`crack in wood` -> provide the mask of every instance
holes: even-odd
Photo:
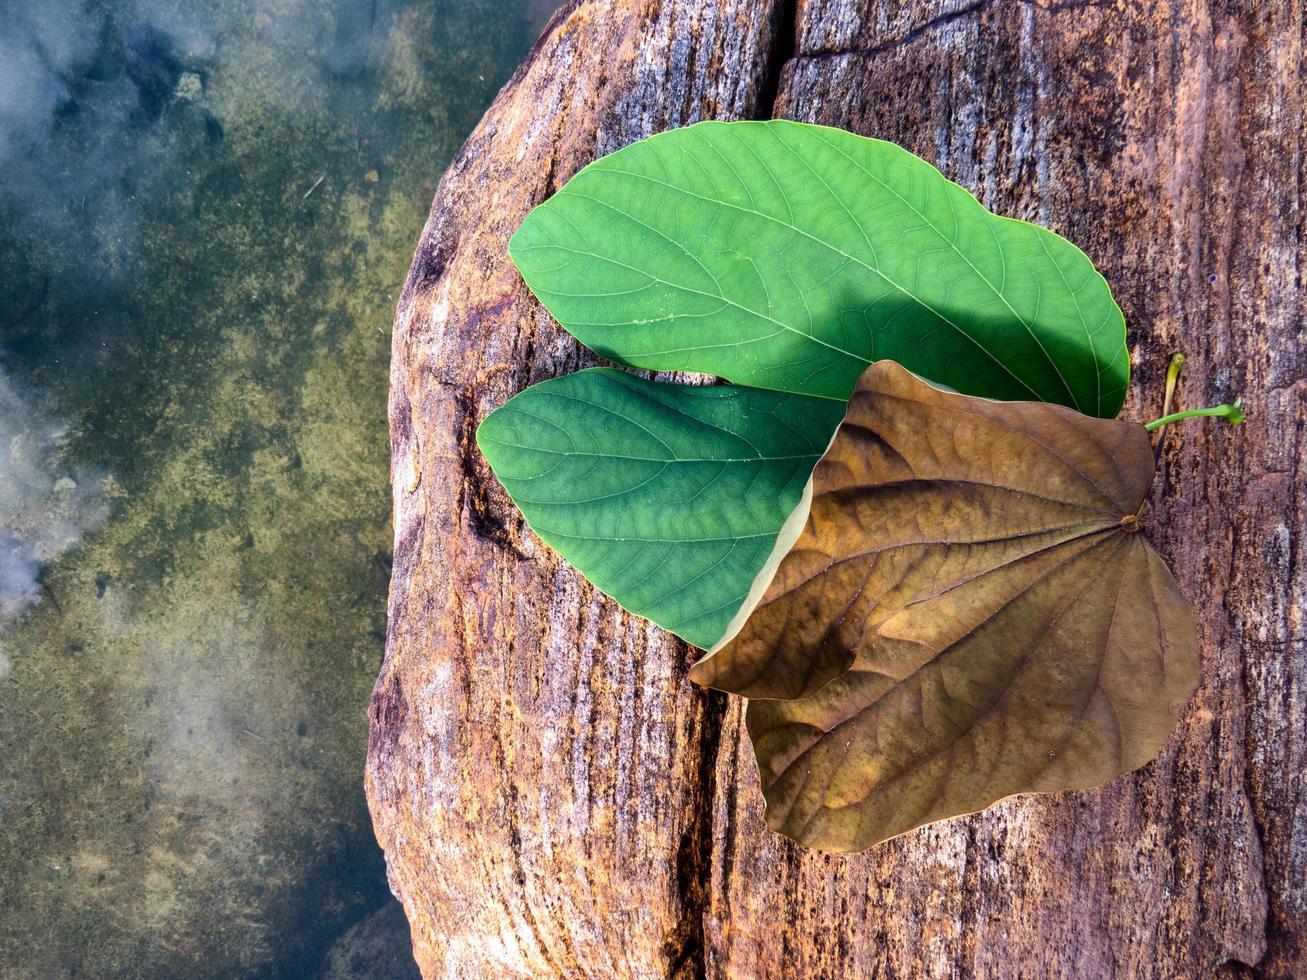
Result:
[[[795,57],[799,22],[798,0],[777,0],[771,30],[771,47],[757,97],[753,119],[764,120],[773,118],[785,66]]]
[[[665,946],[668,962],[668,977],[706,977],[706,958],[705,919],[711,890],[714,830],[713,815],[717,786],[716,773],[722,746],[723,722],[727,707],[727,696],[707,690],[702,696],[698,776],[695,795],[690,799],[693,811],[682,834],[676,857],[677,890],[681,910],[676,931]]]

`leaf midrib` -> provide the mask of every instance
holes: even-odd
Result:
[[[633,456],[599,452],[567,451],[520,445],[486,437],[483,442],[511,449],[565,456],[592,457],[617,460],[664,463],[742,463],[784,461],[820,458],[821,453],[809,453],[788,455],[722,458],[716,457],[653,457]],[[513,480],[525,480],[534,478],[518,477],[507,477]]]
[[[980,722],[987,718],[1007,702],[1032,653],[1042,645],[1064,616],[1089,594],[1085,589],[1074,592],[1062,609],[1048,621],[1038,637],[1031,642],[1023,652],[1021,660],[1011,674],[1001,693],[975,717],[962,733],[920,760],[916,760],[872,788],[858,799],[834,808],[823,803],[821,808],[831,813],[862,804],[874,793],[879,792],[912,774],[949,751],[975,730]],[[1047,581],[1049,576],[1066,568],[1109,544],[1116,544],[1114,549],[1106,558],[1098,559],[1104,564],[1116,560],[1122,547],[1130,544],[1126,533],[1121,533],[1115,543],[1109,537],[1080,551],[1045,575],[1038,578],[1003,605],[1004,610],[1026,595],[1036,586]],[[859,709],[857,713],[831,729],[832,732],[857,719],[885,698],[887,691],[882,697]],[[935,655],[915,671],[914,675],[961,643],[969,639],[974,630]],[[1115,592],[1119,596],[1121,588],[1119,584]],[[1045,764],[1039,771],[1043,771],[1049,767]]]
[[[592,165],[592,172],[645,180],[693,199],[755,216],[789,229],[872,273],[950,327],[989,358],[1037,400],[1043,400],[1038,392],[1012,370],[988,348],[951,319],[877,268],[797,226],[761,211],[718,199],[707,197],[658,178],[630,171]],[[794,327],[724,297],[663,280],[644,271],[595,253],[557,245],[535,247],[547,247],[609,261],[649,277],[651,281],[725,302],[807,339],[812,340],[864,363],[872,363],[869,359],[824,342]],[[565,186],[553,200],[568,195],[594,201],[608,207],[637,224],[642,224],[639,219],[615,206]],[[550,201],[540,207],[549,207]],[[982,275],[982,281],[989,283]]]
[[[1062,373],[1059,367],[1029,323],[1011,304],[1002,290],[995,286],[951,239],[905,197],[884,180],[819,132],[814,137],[833,150],[899,200],[910,210],[948,246],[1002,302],[1027,331],[1056,374],[1064,389],[1071,398],[1077,410],[1081,410],[1079,400]],[[997,252],[1003,264],[1004,280],[1006,285],[1007,264],[1001,241],[993,231],[992,224],[994,220],[1004,220],[991,212],[987,224],[991,229]],[[821,181],[832,197],[837,199],[866,239],[866,234],[858,220],[830,186],[823,180]],[[1074,294],[1061,271],[1060,267],[1048,251],[1040,236],[1036,233],[1052,265],[1059,273],[1065,286],[1074,298]],[[779,136],[775,137],[814,174],[820,178],[815,169],[809,163]],[[1078,300],[1075,304],[1092,351],[1094,346]],[[956,223],[957,218],[951,199],[948,201]]]
[[[1041,644],[1063,615],[1086,595],[1085,590],[1075,592],[1064,608],[1051,618],[1039,637],[1023,653],[1022,661],[1013,672],[1002,692],[976,717],[958,737],[950,740],[923,760],[915,760],[873,787],[859,799],[837,806],[832,806],[823,801],[805,823],[805,831],[821,811],[832,813],[862,804],[873,794],[919,770],[926,764],[950,750],[977,727],[977,722],[984,719],[1006,700],[1030,652]],[[796,764],[838,730],[857,721],[866,713],[879,704],[894,690],[961,643],[966,642],[975,633],[975,628],[946,646],[878,697],[827,729],[811,726],[821,732],[813,742],[780,771],[767,787],[767,792]],[[1008,599],[984,621],[989,622],[1001,612],[1026,596],[1033,589],[1053,575],[1110,543],[1113,532],[1109,529],[1102,540],[1076,552],[1045,574],[1037,577]],[[1075,538],[1063,543],[1061,547],[1083,538]],[[841,766],[831,766],[832,776]],[[1108,560],[1116,557],[1115,550]],[[1117,547],[1126,542],[1118,540]]]
[[[622,537],[610,535],[597,536],[573,534],[532,525],[533,529],[542,536],[547,534],[579,540],[600,541],[608,541],[615,544],[630,543],[694,544],[753,539],[777,536],[777,531],[709,537],[670,538]]]

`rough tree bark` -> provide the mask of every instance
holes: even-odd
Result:
[[[1307,976],[1307,667],[1305,530],[1307,357],[1304,341],[1304,0],[1064,0],[575,0],[557,16],[443,178],[396,315],[391,400],[396,537],[387,656],[374,696],[367,784],[375,822],[426,976],[1037,977]],[[707,118],[767,117],[775,114],[896,140],[932,161],[997,211],[1037,221],[1080,243],[1103,270],[1127,313],[1136,371],[1126,417],[1155,417],[1170,352],[1190,356],[1181,394],[1186,407],[1245,395],[1252,417],[1242,429],[1204,423],[1169,432],[1149,529],[1199,613],[1204,683],[1158,761],[1097,791],[1012,799],[982,814],[931,826],[852,858],[804,851],[767,832],[739,703],[695,690],[684,677],[693,653],[655,628],[625,615],[534,539],[476,451],[472,433],[482,416],[521,389],[592,361],[531,299],[508,259],[504,244],[525,213],[591,159],[653,132]]]

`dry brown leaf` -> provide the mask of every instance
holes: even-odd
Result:
[[[832,447],[814,472],[811,510],[803,530],[738,634],[693,667],[694,681],[758,699],[749,704],[748,718],[773,828],[807,845],[838,851],[860,850],[928,822],[977,811],[1011,794],[1095,786],[1141,766],[1156,756],[1198,680],[1196,640],[1191,611],[1163,562],[1139,532],[1139,515],[1155,468],[1147,434],[1140,424],[1094,419],[1055,405],[992,401],[940,391],[884,360],[863,374]]]

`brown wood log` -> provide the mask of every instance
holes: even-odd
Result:
[[[373,698],[367,784],[375,825],[426,976],[1033,977],[1307,976],[1307,631],[1307,567],[1302,548],[1307,519],[1307,345],[1304,341],[1305,0],[1061,0],[574,0],[555,19],[443,178],[396,315],[391,400],[396,538],[387,657]],[[934,824],[851,858],[805,851],[768,832],[739,702],[697,690],[684,679],[693,651],[605,599],[533,537],[477,452],[472,432],[486,413],[529,384],[593,361],[528,295],[504,248],[523,215],[587,162],[647,134],[707,118],[767,117],[774,114],[895,140],[929,159],[999,212],[1040,222],[1080,244],[1103,270],[1127,313],[1136,369],[1126,417],[1155,418],[1171,351],[1189,355],[1181,396],[1187,408],[1245,395],[1251,419],[1238,430],[1214,422],[1170,430],[1150,510],[1150,533],[1198,610],[1204,682],[1159,760],[1098,790],[1011,799],[979,815]]]

